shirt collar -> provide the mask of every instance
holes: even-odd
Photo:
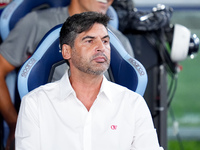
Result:
[[[76,94],[74,90],[71,85],[71,84],[69,80],[69,73],[70,73],[68,69],[65,74],[63,76],[59,81],[60,93],[60,100],[66,100],[68,96],[72,95],[76,96]],[[101,86],[100,91],[98,95],[98,96],[102,94],[103,94],[107,97],[109,101],[112,101],[111,94],[111,90],[109,82],[106,78],[107,77],[103,76],[103,80]]]
[[[65,74],[63,76],[59,81],[60,93],[60,100],[64,100],[67,99],[68,96],[72,94],[73,95],[75,96],[76,95],[74,89],[73,89],[69,80],[69,71],[67,70]]]
[[[107,80],[105,76],[103,76],[103,80],[101,86],[100,91],[98,95],[104,94],[108,99],[108,100],[112,102],[112,98],[111,93],[110,83],[108,82],[111,82]]]

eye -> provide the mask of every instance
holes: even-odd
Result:
[[[86,43],[92,43],[94,41],[92,40],[87,40]]]
[[[104,45],[105,44],[109,43],[109,40],[103,40]]]

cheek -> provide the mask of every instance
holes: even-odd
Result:
[[[106,56],[110,59],[111,51],[110,47],[111,46],[107,47],[105,52]]]
[[[97,0],[91,0],[93,1],[87,0],[80,0],[79,3],[82,7],[83,8],[88,11],[95,11],[96,6],[94,2],[95,1]]]
[[[109,53],[111,52],[111,48],[110,45],[107,45],[106,48],[106,52],[110,52]]]

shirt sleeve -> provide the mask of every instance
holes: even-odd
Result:
[[[135,107],[135,133],[132,144],[131,150],[163,150],[163,148],[159,146],[156,130],[154,127],[151,115],[148,107],[145,101],[142,97],[139,97],[139,98]]]
[[[40,148],[40,136],[39,129],[40,131],[39,122],[38,111],[38,107],[36,103],[36,98],[30,96],[28,97],[25,96],[22,100],[18,117],[16,129],[15,134],[15,146],[16,150],[39,150]]]
[[[19,21],[11,31],[8,36],[5,40],[1,45],[0,48],[0,54],[11,64],[16,67],[18,67],[22,65],[27,59],[30,54],[34,49],[35,46],[36,48],[35,37],[37,34],[37,23],[36,25],[37,19],[37,14],[34,12],[33,12],[27,15]]]

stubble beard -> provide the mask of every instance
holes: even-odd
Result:
[[[92,75],[103,75],[106,71],[108,68],[110,64],[110,59],[108,59],[106,55],[101,53],[94,55],[90,60],[90,61],[85,60],[83,57],[77,57],[75,53],[73,55],[72,53],[74,59],[72,59],[72,62],[77,69],[85,73]],[[94,62],[94,58],[98,56],[104,56],[106,60],[105,62],[100,63]]]

